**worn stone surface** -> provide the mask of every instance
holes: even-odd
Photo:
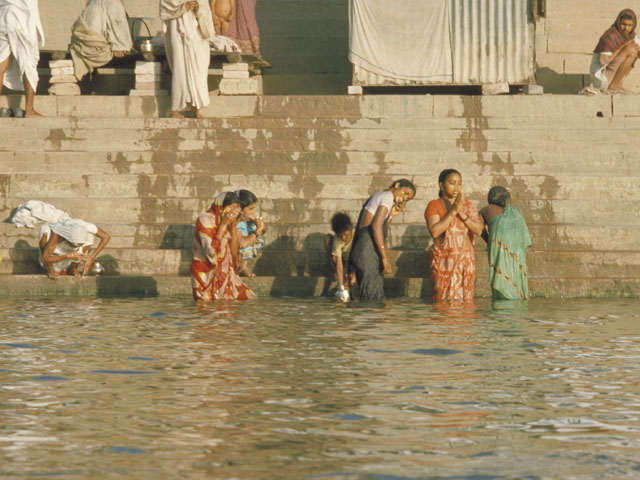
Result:
[[[188,274],[194,220],[221,190],[247,188],[260,198],[260,213],[269,224],[264,253],[253,266],[257,274],[277,280],[256,280],[257,289],[266,294],[319,294],[330,271],[322,242],[334,211],[345,211],[355,220],[365,198],[399,178],[410,178],[418,188],[417,196],[389,228],[389,251],[395,274],[389,281],[390,294],[430,295],[428,249],[432,245],[423,220],[426,203],[437,196],[437,175],[442,169],[452,167],[462,171],[466,195],[478,208],[486,204],[486,193],[493,184],[506,186],[528,222],[533,242],[528,258],[534,296],[592,296],[637,295],[640,291],[640,195],[638,188],[640,155],[633,146],[640,132],[635,96],[626,95],[591,97],[554,95],[477,97],[467,96],[341,96],[301,97],[213,97],[204,120],[157,118],[166,115],[169,98],[99,97],[36,97],[36,107],[51,116],[44,119],[2,119],[2,141],[0,145],[0,215],[6,220],[17,205],[33,197],[45,200],[77,217],[93,221],[111,233],[112,241],[99,259],[117,280],[101,280],[101,290],[64,283],[25,284],[22,291],[93,295],[131,291],[189,294],[187,279],[175,276]],[[37,231],[0,223],[0,273],[38,274],[36,243]],[[488,295],[486,254],[482,240],[477,241],[478,295]],[[0,106],[20,104],[22,97],[0,97]],[[140,280],[140,290],[135,290],[129,277]],[[0,291],[13,292],[7,279]]]
[[[228,75],[237,74],[247,74],[245,78],[238,78],[224,77],[219,84],[219,88],[221,95],[262,95],[262,76],[255,76],[248,79],[248,72],[237,72],[231,71]]]
[[[64,67],[50,68],[51,75],[52,77],[66,75],[73,75],[74,73],[74,67],[72,66],[68,66]]]
[[[236,63],[223,63],[223,72],[226,73],[232,71],[249,71],[249,67],[248,63],[240,62]]]
[[[52,69],[56,68],[73,67],[73,61],[70,59],[63,59],[61,60],[55,60],[49,61],[49,68]]]
[[[249,77],[249,72],[247,71],[233,70],[227,70],[223,71],[223,79],[248,79]]]
[[[77,83],[77,78],[73,75],[61,75],[59,76],[55,76],[50,78],[49,82],[50,84],[65,83]]]
[[[80,95],[81,93],[79,86],[75,83],[56,83],[49,86],[48,92],[50,95],[65,96]]]
[[[161,62],[148,62],[136,61],[134,69],[134,74],[151,74],[160,75],[162,72],[162,66]]]

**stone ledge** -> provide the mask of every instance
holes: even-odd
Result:
[[[108,276],[79,279],[68,277],[51,280],[43,275],[0,275],[0,296],[26,296],[33,297],[56,296],[92,297],[191,297],[190,277],[185,276]],[[571,278],[558,279],[550,278],[530,278],[530,290],[533,297],[576,298],[581,297],[620,298],[640,298],[640,278],[618,280],[605,278],[597,279]],[[256,277],[243,279],[260,297],[292,297],[301,298],[331,295],[335,288],[335,283],[327,277]],[[424,298],[428,300],[431,296],[432,286],[430,278],[385,278],[385,293],[388,298],[401,297]],[[476,288],[476,297],[485,297],[489,295],[487,279],[478,277]],[[554,292],[548,296],[539,292]]]
[[[506,117],[512,119],[537,117],[541,118],[560,117],[594,118],[631,115],[632,108],[623,109],[626,102],[635,105],[637,97],[632,95],[603,95],[590,97],[581,95],[519,95],[497,96],[423,95],[372,95],[268,96],[256,95],[218,96],[211,94],[211,104],[201,112],[207,117],[216,118],[245,117],[324,118],[392,118],[415,119],[442,118],[483,118]],[[35,100],[35,108],[47,117],[110,118],[148,118],[167,117],[169,113],[170,96],[104,96],[88,95],[60,98],[50,95],[39,95]],[[24,107],[24,95],[1,95],[0,107]],[[180,121],[173,119],[173,125],[190,125],[187,119]],[[611,108],[614,102],[622,107],[618,111]]]

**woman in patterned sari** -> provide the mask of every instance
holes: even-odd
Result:
[[[439,179],[439,198],[430,202],[425,212],[427,227],[435,242],[430,251],[432,259],[431,266],[433,281],[433,297],[435,301],[452,300],[473,301],[475,277],[474,235],[481,235],[484,227],[484,223],[472,203],[463,196],[461,174],[452,168],[441,172]]]
[[[192,291],[195,300],[201,300],[210,301],[223,299],[228,300],[243,300],[256,298],[255,294],[242,281],[236,271],[239,249],[239,243],[236,230],[236,225],[240,212],[240,204],[237,195],[232,192],[222,192],[215,200],[210,209],[198,218],[195,228],[193,248],[193,258],[191,267]]]

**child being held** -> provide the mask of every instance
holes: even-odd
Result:
[[[350,217],[345,212],[338,212],[332,218],[331,225],[334,235],[328,233],[325,237],[325,247],[330,255],[332,264],[335,268],[336,277],[338,288],[336,295],[342,298],[349,298],[342,292],[347,292],[354,280],[354,274],[347,274],[347,284],[345,287],[345,267],[348,263],[350,253],[353,239],[354,227]]]
[[[262,218],[255,216],[257,208],[258,199],[252,192],[245,190],[240,190],[236,192],[240,200],[241,212],[241,221],[236,226],[240,243],[240,259],[238,273],[241,276],[248,276],[252,277],[256,275],[251,273],[248,268],[248,261],[257,258],[259,249],[263,247],[265,243],[262,236],[267,228]]]

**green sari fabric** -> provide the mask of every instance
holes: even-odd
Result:
[[[488,244],[489,270],[490,281],[494,299],[518,300],[529,298],[526,258],[526,249],[532,245],[528,229],[521,213],[509,203],[505,208],[503,213],[492,218],[488,224],[489,240]]]

